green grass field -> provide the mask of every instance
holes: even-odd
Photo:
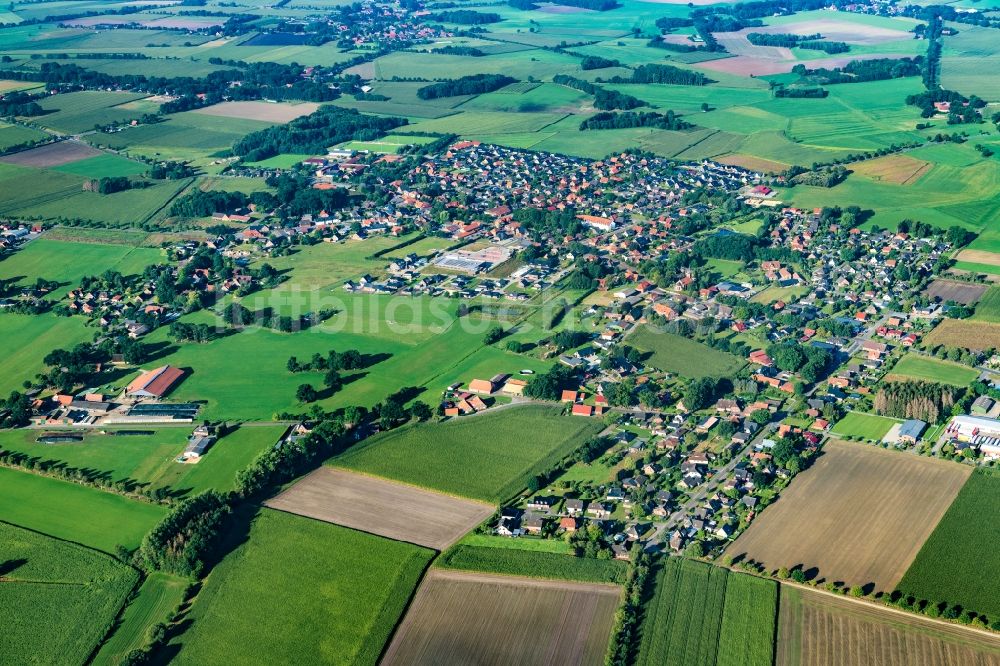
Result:
[[[979,468],[972,474],[921,549],[898,585],[898,589],[935,603],[945,601],[950,605],[960,604],[966,609],[987,615],[988,623],[1000,620],[1000,577],[984,574],[982,567],[983,554],[991,551],[1000,540],[1000,475],[996,471]]]
[[[671,333],[658,331],[645,325],[628,338],[628,343],[641,351],[650,353],[646,363],[658,369],[690,378],[697,378],[711,376],[731,376],[744,365],[743,361],[734,355],[714,349],[692,340]]]
[[[45,370],[43,359],[52,350],[58,348],[70,348],[79,343],[92,339],[93,331],[85,327],[85,320],[81,317],[60,317],[50,313],[39,315],[5,314],[0,317],[0,337],[4,342],[4,352],[0,359],[0,394],[7,395],[14,390],[23,390],[22,382],[34,379],[36,374]]]
[[[40,125],[68,134],[75,134],[93,129],[96,124],[120,123],[141,117],[144,111],[140,109],[114,108],[144,98],[143,94],[97,91],[81,91],[60,94],[48,97],[41,101],[41,107],[51,113],[32,119]]]
[[[147,641],[146,636],[148,631],[158,623],[169,621],[173,613],[183,602],[188,582],[181,578],[160,572],[153,572],[146,577],[136,595],[123,611],[121,622],[117,624],[112,634],[101,646],[92,663],[96,665],[117,666],[131,650],[143,648]]]
[[[429,550],[265,508],[255,518],[248,539],[212,570],[190,613],[191,627],[172,642],[179,649],[174,664],[233,663],[309,663],[325,662],[374,666],[433,553]]]
[[[140,175],[146,173],[150,168],[145,164],[110,154],[104,154],[56,167],[52,170],[94,178],[128,176]]]
[[[725,600],[722,617],[717,659],[718,666],[767,666],[774,663],[775,643],[775,626],[777,619],[778,596],[779,588],[777,582],[742,574],[730,573],[727,579]]]
[[[962,386],[966,386],[978,376],[979,372],[972,368],[954,363],[914,354],[907,354],[897,362],[890,372],[890,377],[899,377]]]
[[[0,624],[3,628],[2,649],[4,663],[21,664],[86,663],[91,653],[112,626],[120,609],[140,578],[135,570],[102,553],[8,524],[0,522],[0,563],[4,563],[3,582],[0,586]]]
[[[0,122],[0,151],[6,150],[9,147],[30,141],[37,141],[45,138],[46,134],[36,129]]]
[[[444,568],[540,578],[600,583],[624,583],[628,567],[627,563],[619,560],[599,560],[595,558],[582,558],[571,555],[513,548],[496,548],[456,544],[435,561],[435,565]]]
[[[137,547],[142,538],[168,511],[165,507],[132,500],[118,495],[64,481],[0,467],[0,520],[110,553],[119,545],[132,549]]]
[[[861,437],[868,440],[881,440],[894,424],[901,422],[899,420],[881,416],[852,411],[847,413],[831,430],[834,434],[846,437]]]
[[[457,495],[498,503],[524,488],[529,478],[539,473],[600,431],[602,425],[598,420],[559,416],[560,408],[531,405],[503,410],[441,423],[426,423],[401,428],[371,439],[334,460],[331,464],[362,472],[387,477]]]
[[[995,323],[1000,322],[1000,287],[994,286],[987,290],[976,304],[973,319],[975,320]],[[1000,267],[992,267],[999,272],[1000,272]]]
[[[43,461],[60,461],[69,467],[84,470],[95,475],[106,475],[114,481],[127,480],[148,489],[168,488],[176,495],[196,494],[209,489],[228,491],[233,489],[237,472],[245,467],[263,451],[277,442],[284,430],[283,426],[252,427],[246,425],[218,440],[196,464],[182,464],[175,461],[183,450],[190,432],[188,428],[161,428],[151,435],[114,436],[87,432],[83,442],[59,444],[37,443],[38,431],[22,430],[0,432],[0,449],[21,452]]]

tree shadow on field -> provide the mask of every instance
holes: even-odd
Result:
[[[203,588],[205,579],[218,563],[248,541],[252,524],[262,507],[255,504],[245,504],[237,507],[231,516],[228,528],[221,536],[218,545],[205,560],[205,568],[199,581],[192,585],[182,605],[176,622],[169,627],[163,644],[152,653],[148,663],[159,666],[170,663],[183,648],[183,636],[194,623],[194,619],[188,615]]]
[[[21,558],[16,559],[11,559],[1,562],[0,563],[0,578],[5,577],[17,569],[27,564],[28,560]]]

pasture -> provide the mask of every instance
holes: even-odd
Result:
[[[601,430],[602,424],[597,420],[559,415],[562,409],[530,404],[440,423],[420,423],[400,428],[367,440],[334,460],[336,466],[385,477],[465,497],[498,503],[522,490],[530,478],[547,469]]]
[[[84,176],[88,178],[94,178],[143,175],[149,171],[149,167],[145,164],[110,154],[101,154],[54,168],[61,172]]]
[[[0,586],[0,624],[3,628],[3,662],[25,664],[84,663],[111,627],[119,611],[138,581],[139,574],[127,565],[99,552],[5,523],[0,522],[0,560],[3,564],[3,582]]]
[[[91,91],[78,91],[49,96],[39,102],[42,108],[50,113],[32,119],[34,123],[50,129],[67,134],[75,134],[94,129],[95,125],[103,125],[123,123],[142,117],[144,111],[122,105],[142,99],[145,95],[121,92]]]
[[[872,414],[851,411],[835,424],[831,432],[842,437],[859,437],[867,440],[880,441],[899,420]]]
[[[626,339],[628,343],[648,355],[643,362],[663,371],[674,373],[691,379],[712,376],[731,376],[745,364],[743,360],[731,354],[714,349],[695,341],[668,332],[655,330],[652,326],[643,326]]]
[[[85,320],[81,317],[60,317],[51,313],[36,315],[5,313],[0,318],[0,337],[4,342],[4,352],[0,359],[0,394],[6,395],[15,390],[23,390],[22,383],[26,380],[33,380],[36,374],[46,369],[43,359],[52,350],[58,348],[70,348],[78,343],[91,340],[93,332],[85,326]]]
[[[990,551],[1000,538],[1000,475],[994,470],[978,469],[972,474],[925,543],[897,587],[902,591],[933,602],[947,601],[951,605],[958,603],[965,609],[985,614],[991,623],[1000,620],[1000,580],[997,576],[984,575],[980,566],[982,553]]]
[[[839,666],[843,664],[878,664],[882,666],[909,666],[913,664],[932,664],[936,666],[994,666],[1000,659],[1000,639],[956,625],[943,624],[919,616],[808,589],[783,585],[781,589],[776,666]]]
[[[768,570],[799,567],[817,579],[892,591],[970,474],[969,468],[944,461],[919,457],[868,446],[831,441],[824,446],[822,455],[783,492],[781,498],[754,520],[753,524],[727,549],[727,555],[758,562]]]
[[[577,557],[570,553],[552,552],[542,549],[551,547],[550,540],[536,539],[506,539],[508,543],[498,547],[497,541],[491,539],[483,545],[472,545],[483,542],[474,538],[471,542],[458,543],[435,561],[435,566],[447,569],[544,579],[613,584],[624,584],[628,567],[624,561]]]
[[[0,122],[0,151],[4,151],[14,146],[31,141],[38,141],[46,138],[46,134],[36,129]]]
[[[620,595],[619,589],[613,587],[453,572],[432,569],[425,577],[404,619],[387,650],[381,663],[387,666],[400,665],[415,666],[445,663],[503,663],[546,666],[565,665],[582,666],[602,664]]]
[[[110,553],[119,545],[132,549],[136,548],[143,537],[167,512],[166,507],[128,499],[122,496],[69,482],[6,468],[0,468],[0,520]]]
[[[968,366],[910,353],[901,358],[891,370],[885,379],[889,381],[900,380],[918,380],[934,382],[964,387],[977,378],[979,374],[977,370]]]
[[[229,662],[252,663],[307,663],[326,662],[374,666],[431,556],[433,551],[265,508],[254,518],[248,538],[211,571],[189,614],[190,628],[172,640],[169,649],[178,651],[173,662],[181,665]]]
[[[943,345],[949,347],[960,347],[976,351],[993,348],[1000,348],[1000,325],[984,321],[944,319],[924,338],[925,345]]]
[[[438,550],[444,550],[491,515],[494,509],[491,505],[460,499],[408,485],[323,466],[264,504],[272,508]]]

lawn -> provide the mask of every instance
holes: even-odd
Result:
[[[608,583],[621,584],[625,582],[628,564],[619,560],[601,560],[538,550],[524,550],[514,547],[473,546],[461,543],[454,546],[435,561],[435,565],[442,568],[538,578],[598,583]]]
[[[39,431],[21,430],[0,432],[0,448],[23,453],[40,460],[63,462],[67,467],[79,469],[92,476],[106,476],[115,481],[127,481],[149,489],[166,488],[176,495],[195,494],[211,488],[224,492],[233,489],[237,471],[245,467],[263,451],[277,442],[284,430],[283,426],[254,427],[245,425],[217,441],[197,464],[182,464],[175,461],[184,448],[190,432],[187,428],[162,428],[149,435],[118,435],[87,432],[83,442],[45,444],[36,442]]]
[[[165,507],[132,500],[118,495],[64,481],[0,467],[0,520],[110,553],[119,545],[134,550],[145,534],[168,512]]]
[[[191,611],[191,628],[172,641],[180,649],[175,658],[176,664],[239,663],[326,663],[374,665],[432,555],[432,551],[265,508],[255,518],[248,538],[212,570]]]
[[[881,416],[852,411],[847,413],[832,429],[832,433],[846,437],[859,437],[869,440],[881,440],[895,424],[900,422],[899,420]]]
[[[0,522],[0,561],[3,565],[3,582],[0,586],[0,624],[3,628],[2,662],[13,664],[86,664],[91,653],[112,626],[120,609],[140,577],[135,570],[102,553],[25,529]]]
[[[559,416],[561,408],[532,405],[511,408],[441,423],[422,423],[394,430],[366,441],[333,461],[334,465],[415,484],[457,495],[498,503],[521,491],[532,477],[549,468],[602,428],[601,421],[577,417]]]
[[[662,371],[674,373],[690,378],[698,378],[710,376],[732,376],[745,364],[742,360],[731,354],[714,349],[695,341],[667,332],[658,331],[648,326],[643,326],[627,339],[627,343],[650,355],[644,362]]]
[[[978,377],[979,372],[973,368],[955,363],[907,353],[891,370],[887,378],[892,379],[913,379],[965,387]]]
[[[903,591],[933,602],[946,601],[950,604],[960,603],[965,609],[986,614],[991,622],[1000,621],[1000,577],[982,574],[982,554],[991,552],[1000,541],[1000,475],[997,471],[980,468],[972,474],[919,552],[897,587]]]
[[[143,648],[147,641],[147,632],[158,623],[169,621],[184,599],[188,581],[178,577],[160,572],[155,572],[147,576],[137,593],[124,610],[121,620],[116,626],[112,634],[101,646],[92,663],[98,666],[117,666],[131,650]]]

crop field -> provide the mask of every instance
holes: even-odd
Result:
[[[90,91],[82,91],[54,95],[40,101],[40,106],[51,113],[33,119],[38,125],[68,134],[75,134],[94,129],[94,125],[102,125],[125,122],[142,116],[142,111],[115,107],[141,99],[145,95],[120,92]]]
[[[491,515],[495,509],[490,505],[461,499],[395,482],[323,466],[265,504],[272,508],[439,550],[444,550]]]
[[[983,576],[981,568],[981,554],[990,550],[1000,537],[1000,475],[994,470],[978,469],[970,477],[919,552],[898,586],[900,590],[934,602],[946,601],[951,605],[958,603],[966,609],[985,614],[991,623],[1000,620],[1000,580],[995,576]]]
[[[732,573],[727,577],[726,594],[720,632],[717,665],[722,666],[764,666],[774,663],[775,641],[779,587],[776,582],[751,576]]]
[[[743,361],[734,355],[714,349],[702,344],[671,333],[657,331],[647,325],[628,338],[628,343],[641,351],[649,353],[648,363],[661,370],[678,374],[690,378],[697,378],[709,376],[731,376],[744,365]]]
[[[316,111],[320,106],[315,103],[303,103],[295,104],[252,101],[237,101],[233,102],[224,102],[195,110],[193,113],[226,118],[233,118],[272,123],[286,123],[297,118],[308,115]]]
[[[896,419],[865,413],[850,411],[832,428],[832,433],[845,437],[859,437],[869,440],[880,441],[889,431],[895,425],[900,422]]]
[[[943,624],[912,614],[807,589],[782,585],[781,590],[776,666],[846,666],[856,664],[878,664],[882,666],[909,666],[913,664],[940,666],[992,666],[1000,662],[1000,639],[956,625]]]
[[[950,301],[964,305],[969,305],[977,302],[989,287],[984,285],[959,281],[940,279],[936,279],[929,284],[924,293],[929,299],[946,303]]]
[[[613,587],[441,571],[436,569],[427,574],[381,663],[387,666],[451,663],[497,663],[548,666],[563,665],[596,666],[603,661],[620,592]]]
[[[524,488],[529,478],[544,470],[600,431],[602,424],[597,420],[559,415],[560,408],[531,405],[435,424],[419,424],[398,429],[371,439],[352,449],[334,461],[335,465],[484,501],[500,502]]]
[[[130,549],[137,547],[142,538],[167,512],[166,507],[128,499],[119,495],[60,480],[0,467],[0,520],[110,553],[120,544]]]
[[[0,158],[0,162],[21,166],[36,167],[56,167],[73,163],[100,155],[99,151],[85,144],[72,141],[60,141],[16,153]]]
[[[146,577],[136,594],[123,611],[121,622],[117,624],[112,634],[101,646],[93,661],[96,666],[116,666],[132,650],[142,648],[146,643],[147,632],[157,623],[167,622],[172,614],[183,602],[188,582],[181,578],[160,572],[153,572]]]
[[[1000,288],[994,286],[984,293],[982,297],[976,305],[976,308],[973,320],[994,323],[1000,323]]]
[[[55,167],[58,171],[93,178],[142,175],[149,171],[149,167],[142,163],[109,154],[101,154],[64,165]]]
[[[901,358],[892,369],[885,379],[889,381],[911,379],[935,382],[960,386],[966,386],[980,374],[977,370],[968,366],[910,353]]]
[[[433,551],[265,508],[255,518],[248,538],[211,571],[190,612],[191,627],[171,642],[176,664],[239,663],[306,663],[327,662],[374,666],[431,556]]]
[[[1000,325],[982,321],[945,319],[932,330],[924,339],[926,345],[944,345],[950,347],[960,347],[976,351],[993,348],[1000,348]]]
[[[901,185],[911,184],[917,180],[931,167],[930,163],[903,155],[893,155],[871,160],[863,161],[851,164],[850,167],[854,172],[865,176],[876,182],[886,182]]]
[[[535,578],[597,583],[620,584],[625,582],[628,566],[624,561],[577,557],[571,554],[551,552],[530,547],[535,544],[544,544],[550,540],[508,539],[504,547],[496,547],[496,542],[492,541],[487,545],[473,545],[469,543],[459,543],[446,552],[435,562],[435,566],[447,569],[490,573]],[[518,547],[527,544],[527,549]]]
[[[655,664],[669,664],[699,666],[710,666],[716,663],[729,570],[694,561],[666,558],[657,576],[654,595],[647,605],[641,631],[641,641],[636,662],[638,666],[651,666]]]
[[[729,547],[726,554],[758,562],[769,570],[801,566],[806,573],[822,580],[893,590],[970,474],[970,468],[949,462],[920,457],[863,445],[831,441],[824,446],[822,455],[783,492],[781,498],[754,520],[753,525]]]
[[[30,141],[37,141],[46,138],[46,134],[38,130],[11,124],[0,122],[0,152],[13,146]]]
[[[0,624],[3,628],[3,660],[7,663],[84,663],[114,622],[118,612],[140,577],[135,570],[102,553],[8,524],[0,522],[0,560],[3,564],[3,582],[0,586]]]
[[[957,264],[968,263],[979,264],[989,266],[996,270],[1000,265],[1000,254],[996,251],[980,249],[966,249],[959,252],[956,256]],[[983,246],[992,246],[992,242],[987,241]],[[975,245],[975,241],[970,246],[970,248]]]

